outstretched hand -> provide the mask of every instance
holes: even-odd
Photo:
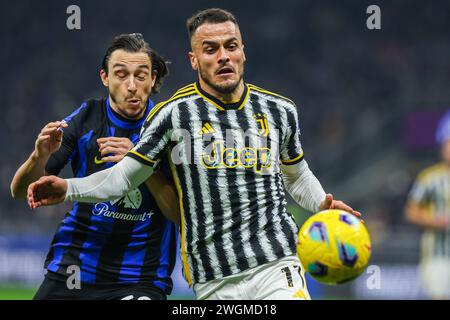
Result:
[[[334,200],[332,194],[326,194],[325,200],[320,203],[319,210],[321,211],[329,209],[334,209],[343,210],[352,214],[358,218],[361,219],[363,215],[359,212],[354,210],[349,206],[343,202],[338,200]]]
[[[27,199],[29,207],[32,209],[39,208],[37,207],[52,205],[60,203],[64,201],[67,191],[67,183],[64,179],[54,176],[44,176],[37,181],[29,185],[27,192]]]

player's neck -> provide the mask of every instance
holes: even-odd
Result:
[[[236,103],[236,102],[240,100],[244,92],[245,88],[243,80],[242,79],[236,89],[232,92],[228,94],[226,94],[219,92],[207,84],[200,78],[199,81],[202,90],[219,100],[226,104]]]

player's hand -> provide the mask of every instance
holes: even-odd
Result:
[[[362,214],[359,212],[354,210],[349,206],[343,202],[338,200],[334,200],[332,194],[327,194],[324,201],[322,201],[319,207],[320,212],[321,211],[329,209],[336,209],[343,210],[352,214],[363,221],[361,218],[362,218]]]
[[[130,150],[135,146],[128,138],[118,137],[107,137],[103,138],[96,139],[99,146],[99,150],[101,153],[102,158],[101,160],[105,162],[118,162],[122,160],[129,150]]]
[[[443,231],[450,230],[450,221],[447,217],[439,215],[439,216],[434,217],[431,223],[431,228],[436,231]]]
[[[64,121],[58,121],[54,122],[50,122],[42,129],[35,142],[35,153],[37,157],[48,157],[59,149],[61,146],[63,134],[62,128],[68,127],[68,124]]]
[[[68,186],[66,181],[64,179],[54,176],[44,176],[37,181],[29,185],[27,192],[27,200],[30,208],[33,209],[37,208],[41,206],[45,206],[57,204],[63,202],[65,198],[67,191]]]

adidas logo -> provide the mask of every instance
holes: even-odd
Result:
[[[216,131],[211,125],[209,122],[204,122],[203,125],[202,129],[199,132],[200,135],[211,134],[215,133]]]
[[[292,295],[293,298],[304,299],[306,300],[307,299],[304,292],[302,290],[298,290],[294,295]]]

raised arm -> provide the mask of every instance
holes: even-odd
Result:
[[[63,132],[60,128],[66,128],[67,124],[62,121],[58,121],[49,123],[42,129],[35,142],[35,148],[27,160],[19,167],[14,176],[10,186],[12,197],[16,199],[26,199],[27,189],[30,183],[37,180],[41,177],[46,175],[45,168],[51,155],[61,147]]]
[[[169,145],[172,127],[171,126],[171,108],[162,108],[162,104],[161,107],[156,107],[150,114],[142,129],[139,143],[132,150],[128,152],[126,157],[116,165],[108,169],[96,173],[84,178],[76,178],[64,180],[54,176],[43,177],[28,187],[27,198],[29,205],[32,209],[45,205],[53,205],[62,202],[66,200],[73,201],[93,203],[113,200],[121,197],[144,182],[154,172],[153,168],[157,165],[162,154],[164,154]]]

